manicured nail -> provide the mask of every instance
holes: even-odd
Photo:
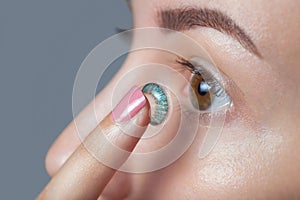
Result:
[[[146,103],[146,99],[142,91],[136,86],[134,86],[122,99],[114,109],[110,115],[111,120],[117,122],[123,122],[127,121],[131,119],[144,107]]]

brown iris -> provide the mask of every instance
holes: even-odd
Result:
[[[206,81],[205,81],[201,75],[201,74],[196,73],[198,74],[193,74],[192,77],[190,84],[191,84],[190,91],[194,97],[195,98],[190,98],[193,100],[191,100],[194,107],[200,110],[207,110],[211,105],[211,96],[209,91],[210,87]]]

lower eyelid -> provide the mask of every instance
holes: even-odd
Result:
[[[212,117],[211,113],[201,113],[199,117],[199,125],[202,126],[207,127],[210,125],[211,119],[211,115]]]
[[[227,118],[227,111],[218,111],[213,114],[210,112],[202,112],[197,114],[194,112],[188,111],[184,111],[183,114],[185,118],[192,120],[190,121],[194,121],[196,116],[198,119],[198,125],[202,127],[209,127],[211,124],[211,120],[223,120],[225,118]],[[218,119],[217,117],[214,116],[217,116],[220,115],[220,118],[222,119]],[[226,116],[223,115],[225,114]],[[220,114],[218,114],[219,112]],[[213,118],[215,119],[212,119]]]

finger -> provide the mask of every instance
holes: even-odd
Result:
[[[46,169],[48,173],[51,177],[55,175],[59,169],[64,163],[78,147],[81,143],[78,132],[77,127],[80,127],[80,137],[82,138],[92,131],[96,127],[97,123],[95,120],[95,112],[99,119],[104,119],[105,113],[109,113],[109,105],[110,105],[108,100],[112,98],[110,96],[111,94],[112,86],[108,85],[103,91],[97,95],[93,102],[92,102],[81,111],[79,115],[65,128],[49,149],[46,156],[45,163]],[[95,110],[95,103],[97,106],[97,110]]]
[[[95,120],[95,113],[98,119],[104,119],[105,115],[110,112],[111,99],[113,95],[111,91],[112,91],[115,86],[114,83],[118,81],[122,75],[123,76],[127,69],[126,68],[128,60],[127,59],[122,67],[102,91],[96,96],[94,100],[89,103],[76,117],[62,132],[49,149],[46,156],[45,163],[46,169],[48,173],[51,177],[55,175],[59,169],[71,155],[78,147],[81,143],[80,138],[83,138],[89,134],[96,126],[100,122]],[[78,127],[80,127],[80,133],[78,133]]]
[[[149,104],[142,92],[136,86],[129,91],[116,107],[88,136],[83,144],[81,144],[40,194],[38,199],[97,199],[116,171],[116,168],[120,167],[126,160],[130,154],[117,154],[111,147],[111,143],[105,143],[102,136],[104,136],[116,146],[129,152],[132,152],[137,143],[144,132],[149,122]],[[104,155],[114,166],[114,168],[107,167],[96,158],[98,154]],[[138,137],[129,136],[123,133],[123,129],[130,130],[130,133]],[[90,151],[91,151],[96,155],[91,155]],[[84,147],[87,146],[89,151]]]

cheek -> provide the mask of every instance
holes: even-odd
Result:
[[[194,169],[191,170],[195,172],[194,184],[199,186],[199,188],[204,188],[204,191],[198,190],[205,193],[209,199],[215,198],[218,199],[238,199],[242,196],[246,198],[265,199],[273,199],[278,197],[284,195],[283,190],[283,183],[285,178],[282,173],[286,172],[286,168],[282,166],[284,157],[283,152],[287,152],[287,140],[279,133],[274,132],[261,128],[258,131],[258,127],[253,128],[242,120],[237,119],[225,127],[219,141],[209,156],[202,160],[198,160],[194,159]],[[299,166],[299,163],[293,163]]]
[[[287,151],[286,146],[287,142],[280,134],[261,129],[258,133],[257,128],[254,130],[242,121],[236,120],[235,122],[225,127],[219,140],[212,152],[208,156],[201,160],[197,156],[200,146],[203,140],[203,133],[208,130],[204,129],[199,130],[199,137],[197,137],[190,149],[179,159],[174,163],[166,168],[146,175],[133,175],[133,184],[137,194],[141,191],[145,191],[145,185],[149,194],[154,194],[157,199],[164,199],[163,198],[170,199],[238,199],[242,196],[246,198],[265,199],[273,199],[279,196],[285,197],[283,191],[300,191],[295,189],[295,182],[292,184],[285,182],[285,175],[294,176],[298,177],[295,170],[288,170],[284,165],[286,161],[292,162],[282,154]],[[293,164],[299,166],[299,162],[293,161]]]

